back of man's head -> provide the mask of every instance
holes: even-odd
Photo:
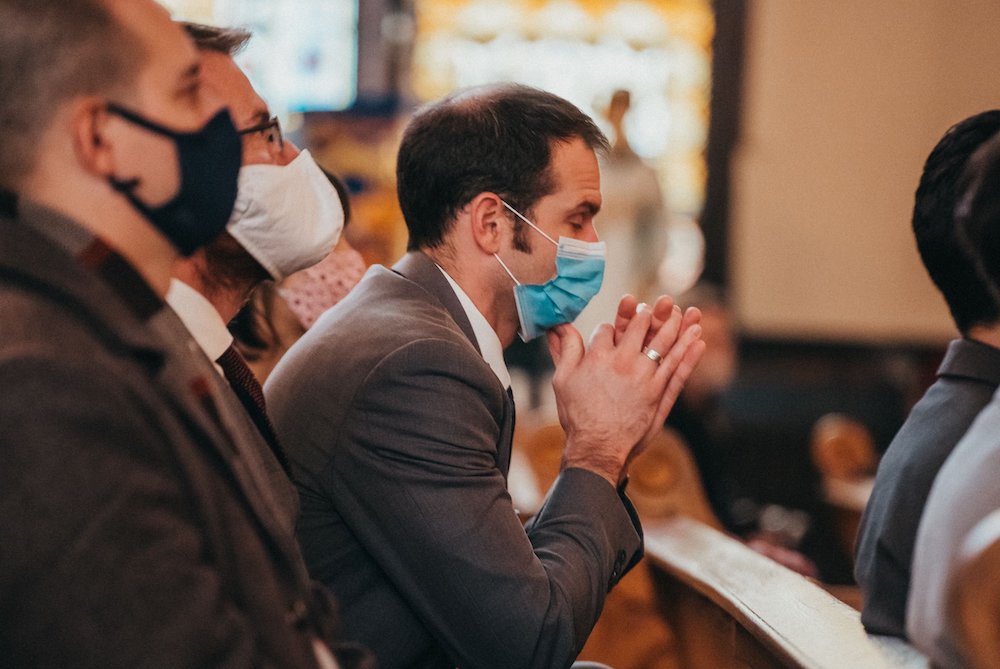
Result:
[[[133,83],[145,60],[144,49],[130,32],[118,22],[104,0],[0,0],[0,114],[0,136],[5,141],[0,156],[0,187],[16,191],[35,168],[37,151],[45,134],[64,105],[78,96],[99,95],[127,103],[131,99]]]
[[[949,129],[928,157],[916,194],[912,223],[921,257],[932,279],[944,296],[958,329],[965,335],[973,326],[993,324],[1000,319],[1000,312],[987,285],[983,282],[959,240],[955,218],[955,210],[962,195],[963,175],[970,158],[983,144],[1000,130],[1000,110],[991,110],[968,118]]]
[[[968,185],[958,203],[956,215],[958,234],[964,248],[973,258],[983,280],[990,286],[995,305],[1000,301],[1000,134],[983,145],[970,159],[962,183]]]
[[[457,213],[477,195],[484,192],[495,193],[530,218],[531,207],[554,187],[549,169],[552,144],[579,138],[594,150],[607,150],[607,140],[590,118],[571,103],[553,94],[517,84],[502,84],[473,89],[455,94],[418,111],[405,130],[397,160],[397,194],[409,232],[409,250],[441,246]]]

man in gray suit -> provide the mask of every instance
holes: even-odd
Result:
[[[238,400],[236,411],[244,410],[251,423],[246,439],[253,444],[290,533],[298,513],[298,496],[291,482],[286,457],[268,417],[261,386],[236,346],[227,326],[263,280],[278,281],[323,259],[335,246],[343,226],[344,210],[336,190],[310,155],[282,137],[280,124],[232,58],[251,38],[249,31],[186,23],[182,25],[200,52],[203,88],[227,106],[242,140],[242,165],[236,206],[224,231],[193,254],[176,262],[166,301],[179,316],[204,353],[232,388],[231,400]]]
[[[962,193],[962,176],[971,155],[1000,130],[1000,110],[979,113],[950,128],[928,157],[916,195],[912,224],[923,262],[946,301],[962,337],[952,341],[937,373],[938,378],[913,409],[881,460],[873,492],[860,525],[856,549],[855,576],[864,594],[863,624],[870,632],[905,637],[905,616],[917,528],[931,486],[941,466],[1000,384],[1000,313],[983,279],[976,273],[973,260],[959,243],[954,209]]]
[[[16,666],[145,667],[244,666],[335,667],[325,642],[333,632],[329,602],[315,594],[252,451],[240,437],[238,416],[228,409],[209,363],[163,300],[175,258],[198,249],[224,228],[235,201],[241,142],[227,112],[202,92],[197,51],[163,9],[149,0],[0,0],[0,122],[6,144],[0,158],[0,185],[5,191],[0,229],[0,433],[0,663]]]
[[[907,635],[913,643],[930,657],[936,666],[954,668],[970,666],[953,627],[947,606],[949,591],[959,549],[968,534],[978,522],[1000,507],[1000,397],[995,394],[945,461],[930,491],[916,537],[906,620]],[[958,208],[958,229],[981,274],[988,283],[995,303],[1000,307],[1000,137],[994,137],[971,158],[967,174],[968,188]]]
[[[374,650],[382,667],[562,667],[572,663],[600,613],[606,593],[643,554],[639,522],[624,493],[628,460],[660,426],[703,349],[697,311],[684,315],[664,297],[652,311],[624,300],[616,324],[599,327],[587,348],[570,322],[596,290],[602,266],[593,220],[602,203],[596,151],[606,148],[606,139],[587,116],[562,98],[523,86],[501,85],[461,93],[418,111],[405,132],[397,162],[397,190],[410,236],[408,254],[391,269],[375,266],[347,298],[322,317],[275,369],[266,386],[271,416],[288,451],[303,505],[297,530],[311,573],[334,590],[347,613],[347,632]],[[502,351],[519,331],[528,338],[546,330],[556,366],[554,382],[561,422],[567,435],[562,471],[536,518],[522,529],[506,490],[515,410]]]

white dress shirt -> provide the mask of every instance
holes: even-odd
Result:
[[[171,279],[171,284],[166,297],[166,302],[176,313],[204,353],[209,358],[220,375],[224,376],[222,369],[216,362],[234,341],[233,337],[215,307],[202,294],[178,279]]]
[[[438,266],[454,291],[469,320],[476,338],[478,347],[483,357],[505,389],[509,389],[511,385],[511,378],[503,356],[503,348],[496,332],[461,287],[450,276],[446,271]]]

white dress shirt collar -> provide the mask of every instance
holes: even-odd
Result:
[[[495,331],[465,292],[450,276],[446,271],[438,266],[442,273],[453,289],[469,320],[476,338],[479,349],[483,357],[505,389],[510,388],[511,380],[503,355],[503,347]]]
[[[221,374],[221,370],[216,363],[218,359],[233,342],[233,338],[215,307],[200,293],[180,280],[171,279],[171,284],[165,300],[178,316],[199,346]]]

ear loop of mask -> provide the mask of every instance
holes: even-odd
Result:
[[[525,217],[514,208],[501,198],[499,198],[501,203],[512,213],[526,223],[549,241],[558,247],[558,243],[536,225]],[[498,255],[494,252],[494,257],[496,258],[503,269],[517,286],[523,285],[517,279]]]
[[[544,237],[549,241],[558,247],[558,242],[548,235],[535,224],[524,216],[510,205],[502,199],[500,199],[501,203],[510,211]]]
[[[512,273],[507,266],[502,260],[497,253],[493,253],[494,256],[498,261],[501,266],[508,275],[517,286],[523,285],[516,278]]]

